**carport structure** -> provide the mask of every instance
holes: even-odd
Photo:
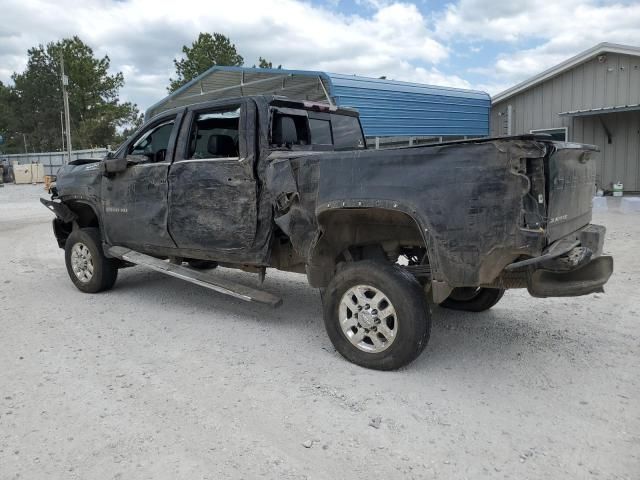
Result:
[[[370,138],[376,138],[376,146],[380,143],[389,144],[400,142],[418,143],[426,141],[485,136],[489,133],[490,98],[488,94],[478,91],[405,82],[315,71],[214,66],[182,87],[149,108],[146,112],[147,119],[162,111],[203,101],[243,96],[269,94],[286,96],[290,98],[322,102],[341,107],[350,107],[359,111],[365,135]]]

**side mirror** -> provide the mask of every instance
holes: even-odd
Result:
[[[104,158],[101,163],[101,172],[104,174],[112,174],[121,172],[126,170],[127,164],[127,158]]]
[[[128,165],[132,164],[133,165],[144,163],[149,163],[149,158],[145,155],[128,155],[124,158],[107,158],[103,159],[101,165],[101,169],[102,173],[106,175],[113,174],[125,171]]]

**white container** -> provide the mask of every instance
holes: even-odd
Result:
[[[623,184],[619,182],[614,184],[613,185],[613,196],[616,197],[622,197],[623,195]]]
[[[42,164],[21,164],[23,165],[14,164],[13,168],[14,172],[15,184],[44,183],[44,168]]]
[[[14,164],[13,168],[15,183],[18,184],[25,184],[32,183],[32,172],[30,164],[20,165],[16,165]]]

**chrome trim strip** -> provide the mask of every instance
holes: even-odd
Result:
[[[236,161],[241,161],[240,157],[224,157],[223,158],[219,158],[197,159],[188,159],[180,160],[173,162],[174,164],[181,163],[185,163],[208,162],[216,162],[233,160]]]

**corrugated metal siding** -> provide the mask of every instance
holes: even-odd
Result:
[[[331,93],[338,105],[358,109],[366,136],[392,136],[396,135],[417,136],[486,136],[489,132],[490,97],[483,92],[369,78],[334,74],[328,74],[332,85]]]
[[[489,132],[490,96],[483,92],[347,75],[308,71],[242,68],[236,67],[215,67],[200,77],[149,109],[146,113],[149,117],[168,109],[213,99],[262,94],[284,95],[296,99],[322,101],[326,99],[322,85],[338,106],[355,108],[359,111],[366,136],[423,136],[447,137],[452,136],[486,136]]]
[[[597,116],[583,117],[576,117],[573,122],[573,135],[572,140],[583,143],[597,144],[601,150],[597,158],[597,183],[607,189],[611,189],[611,183],[622,182],[626,191],[640,191],[640,112],[621,112],[619,113],[603,115],[602,120],[612,134],[612,142],[608,144],[608,139],[600,120]]]
[[[638,104],[640,100],[640,57],[608,53],[605,61],[601,62],[596,57],[561,74],[493,105],[491,111],[491,135],[505,135],[507,131],[506,117],[508,105],[512,105],[512,134],[522,134],[537,129],[568,127],[569,140],[598,145],[601,150],[598,158],[597,179],[600,186],[609,190],[613,182],[622,181],[626,191],[640,191],[640,112],[624,112],[601,115],[602,119],[612,134],[612,143],[609,144],[604,129],[598,116],[580,117],[558,116],[560,112]]]

